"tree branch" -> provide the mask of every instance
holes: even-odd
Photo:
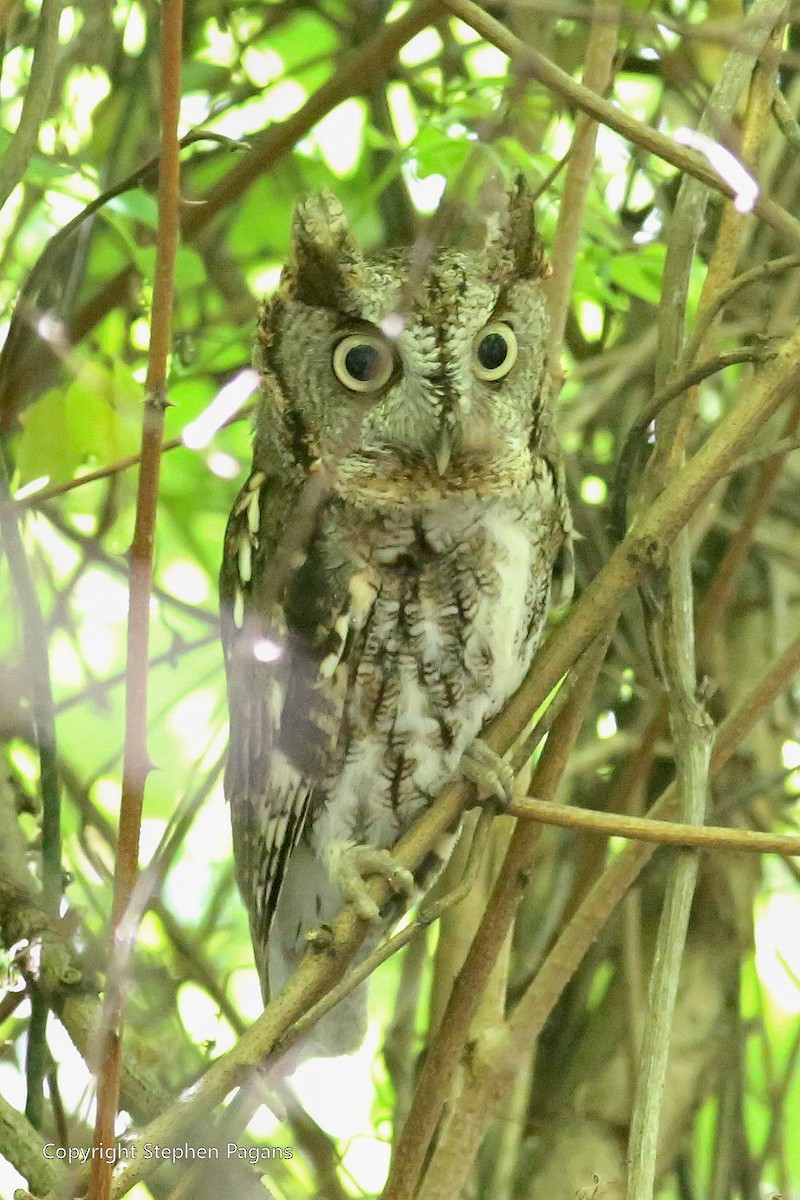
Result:
[[[180,215],[180,147],[177,134],[180,103],[183,0],[164,0],[161,17],[161,152],[159,170],[158,227],[152,316],[135,526],[131,552],[127,658],[126,727],[118,851],[116,862],[112,919],[113,952],[106,983],[103,1038],[94,1144],[99,1153],[93,1158],[88,1200],[107,1200],[111,1180],[115,1122],[119,1101],[125,969],[138,924],[132,905],[138,867],[139,836],[145,782],[149,766],[147,747],[147,685],[149,666],[149,611],[163,431],[174,282]]]
[[[58,28],[64,0],[42,0],[38,21],[35,48],[18,125],[0,164],[0,210],[5,205],[13,190],[22,179],[31,158],[36,152],[40,127],[47,113],[53,84],[58,46]]]

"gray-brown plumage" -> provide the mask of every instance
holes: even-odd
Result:
[[[519,184],[480,252],[444,247],[422,265],[409,250],[363,255],[350,235],[343,211],[329,194],[300,203],[293,224],[293,259],[260,315],[258,349],[264,388],[257,415],[252,472],[235,502],[227,530],[221,577],[222,619],[232,725],[225,787],[231,805],[236,863],[264,992],[280,986],[302,957],[306,933],[334,916],[344,898],[354,900],[364,917],[378,916],[361,878],[379,870],[400,890],[411,882],[386,853],[459,768],[474,773],[471,746],[484,723],[519,685],[540,638],[557,560],[570,554],[570,520],[544,393],[547,318],[542,283],[546,270],[526,189]],[[331,1012],[318,1047],[331,1054],[359,1044],[362,1021],[354,1003]]]

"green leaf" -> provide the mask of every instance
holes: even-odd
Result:
[[[661,243],[643,247],[640,251],[613,256],[609,261],[608,270],[610,279],[625,291],[651,304],[657,304],[660,298],[665,252],[665,248]]]

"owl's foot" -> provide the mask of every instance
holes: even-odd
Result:
[[[346,902],[352,903],[362,920],[375,921],[379,915],[379,907],[366,888],[366,880],[373,875],[378,875],[386,879],[394,892],[412,895],[415,887],[412,873],[399,865],[388,850],[347,843],[337,843],[328,851],[328,869],[331,880],[341,893]]]
[[[481,799],[491,797],[497,800],[503,809],[513,801],[515,775],[509,763],[492,749],[488,744],[478,737],[474,739],[461,758],[459,768],[461,775],[477,787]]]

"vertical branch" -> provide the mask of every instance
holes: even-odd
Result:
[[[149,767],[147,748],[147,686],[149,663],[149,607],[163,431],[175,264],[179,231],[179,157],[178,124],[180,96],[183,0],[163,0],[161,23],[161,141],[158,208],[159,216],[151,329],[134,536],[131,550],[126,683],[126,728],[120,822],[112,917],[113,957],[107,980],[104,1010],[103,1049],[98,1087],[98,1104],[94,1143],[99,1152],[93,1159],[89,1200],[105,1200],[109,1193],[113,1155],[102,1153],[114,1144],[114,1125],[118,1106],[121,1063],[121,1032],[124,1015],[123,965],[136,932],[129,910],[137,875],[139,842],[144,786]]]
[[[40,126],[48,110],[55,71],[55,62],[58,45],[58,28],[64,0],[42,0],[38,21],[35,48],[19,122],[0,164],[0,209],[4,206],[15,187],[21,181],[30,159],[36,150]]]
[[[40,767],[40,786],[42,802],[42,882],[44,903],[49,915],[57,915],[62,889],[60,794],[54,707],[45,626],[16,516],[9,505],[0,509],[0,522],[10,574],[21,614],[25,659],[30,669],[31,687],[31,713]],[[41,1128],[43,1104],[43,1084],[46,1066],[46,1031],[48,1004],[42,990],[31,988],[31,1011],[26,1054],[26,1117],[35,1128]],[[4,447],[0,445],[0,500],[6,501],[11,497]]]
[[[680,971],[698,868],[698,852],[681,850],[670,873],[656,943],[629,1142],[629,1200],[651,1200],[654,1188],[660,1118]],[[681,822],[698,825],[704,822],[713,728],[696,693],[696,675],[690,541],[688,532],[682,529],[669,553],[669,580],[664,645],[668,687],[670,695],[670,718],[676,754],[677,788],[681,805]]]
[[[577,250],[593,165],[598,123],[584,114],[579,114],[576,121],[552,251],[553,274],[547,282],[551,314],[549,357],[551,373],[559,377],[559,362],[571,295]],[[616,52],[619,15],[619,0],[594,0],[594,17],[587,46],[583,85],[600,94],[605,94],[611,81],[614,56]]]

